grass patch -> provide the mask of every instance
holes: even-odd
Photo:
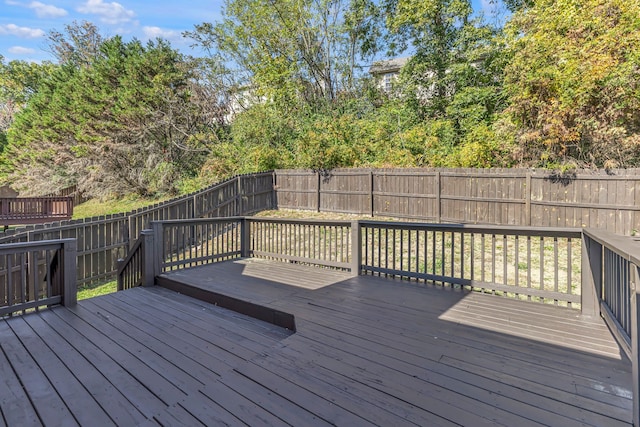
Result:
[[[79,219],[128,212],[166,200],[168,198],[149,199],[133,196],[129,196],[119,199],[111,199],[103,200],[93,199],[74,207],[73,219]]]
[[[117,291],[117,281],[112,281],[102,284],[96,284],[84,286],[79,287],[77,295],[78,300],[86,299],[115,292]]]

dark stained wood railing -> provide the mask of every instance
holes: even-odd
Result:
[[[141,236],[136,241],[126,257],[118,260],[117,281],[117,290],[119,291],[145,285],[145,259],[145,236],[148,232],[148,230],[144,230]]]
[[[0,198],[0,226],[31,224],[40,224],[48,222],[64,220],[70,219],[73,214],[73,198],[69,197],[30,197],[26,198]]]
[[[75,278],[76,260],[76,243],[74,239],[0,245],[0,317],[17,313],[24,313],[30,310],[58,304],[73,305],[76,301],[77,286]]]
[[[581,304],[580,285],[580,245],[581,231],[577,229],[560,229],[442,224],[398,223],[371,221],[361,221],[363,245],[362,252],[362,271],[366,273],[435,282],[445,285],[455,285],[474,290],[534,301],[555,303],[577,308]]]
[[[633,388],[633,414],[634,425],[640,425],[640,261],[640,243],[637,238],[620,236],[604,230],[586,229],[583,232],[584,251],[582,269],[584,287],[592,290],[589,296],[593,301],[597,313],[602,316],[619,343],[632,362]]]
[[[346,221],[291,220],[266,218],[250,218],[246,219],[250,226],[249,256],[281,260],[292,262],[345,269],[351,269],[352,253],[352,222]]]
[[[160,221],[152,223],[155,248],[156,265],[157,271],[164,272],[242,257],[242,247],[243,219],[237,217],[177,221]]]

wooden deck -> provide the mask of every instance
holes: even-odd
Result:
[[[602,322],[582,318],[574,311],[474,293],[468,293],[369,276],[351,278],[339,273],[256,260],[241,260],[168,273],[158,278],[161,285],[188,293],[223,296],[295,316],[295,332],[160,287],[139,288],[79,302],[73,309],[62,307],[0,321],[0,426],[45,425],[221,425],[466,426],[498,425],[515,426],[630,426],[631,417],[631,368]]]

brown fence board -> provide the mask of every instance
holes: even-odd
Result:
[[[578,171],[572,175],[559,176],[550,171],[529,169],[416,169],[342,169],[318,172],[307,170],[279,170],[275,172],[277,207],[282,208],[317,210],[383,217],[409,218],[432,222],[474,223],[481,224],[603,228],[621,234],[633,234],[640,229],[640,170]]]

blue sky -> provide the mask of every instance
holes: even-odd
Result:
[[[53,59],[46,49],[46,33],[52,29],[63,31],[65,24],[85,20],[96,24],[105,36],[121,35],[127,39],[135,37],[143,41],[159,37],[167,38],[174,47],[186,53],[193,53],[189,48],[189,41],[180,37],[183,31],[193,29],[195,24],[219,21],[223,0],[159,0],[145,1],[123,0],[118,1],[102,0],[65,0],[61,1],[49,0],[0,0],[0,54],[8,61],[13,60],[40,61]],[[473,0],[475,11],[489,7],[489,0]]]

